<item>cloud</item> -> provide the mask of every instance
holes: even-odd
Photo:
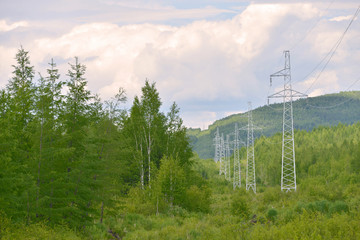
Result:
[[[114,24],[104,23],[85,24],[75,27],[68,33],[58,38],[50,38],[40,39],[35,42],[36,61],[49,61],[45,59],[40,59],[40,56],[59,56],[63,58],[78,56],[84,59],[90,56],[96,56],[93,61],[86,62],[89,74],[89,85],[94,89],[98,89],[102,95],[109,95],[116,91],[116,87],[122,85],[132,94],[136,93],[146,77],[158,82],[159,89],[167,93],[166,98],[173,96],[174,100],[180,101],[190,98],[213,100],[222,95],[229,97],[243,96],[249,88],[256,87],[255,78],[251,73],[246,71],[243,75],[248,78],[245,88],[240,84],[235,84],[237,76],[245,69],[236,67],[243,65],[261,53],[264,46],[269,40],[271,28],[283,17],[290,8],[279,5],[251,5],[243,13],[230,20],[217,22],[205,21],[198,21],[182,27],[146,24],[118,26]],[[306,5],[304,12],[309,9]]]
[[[16,49],[14,48],[8,48],[1,46],[0,47],[0,53],[1,51],[0,58],[0,82],[0,86],[3,87],[7,84],[9,79],[11,78],[13,69],[12,69],[11,65],[15,64],[15,62],[14,57],[16,53]]]
[[[209,111],[198,111],[195,116],[192,112],[187,112],[181,113],[181,114],[184,119],[184,123],[186,126],[190,126],[194,128],[201,128],[202,130],[207,129],[209,125],[210,125],[215,121],[224,116],[218,116],[220,115],[215,112]]]
[[[336,21],[337,22],[346,20],[350,20],[353,16],[354,15],[348,15],[346,16],[341,16],[335,17],[330,19],[329,21]]]
[[[0,14],[3,18],[15,21],[22,19],[33,22],[41,22],[55,21],[70,22],[78,24],[98,22],[110,22],[120,24],[149,23],[170,22],[189,22],[195,19],[202,19],[214,17],[223,14],[234,14],[239,11],[208,5],[195,6],[190,8],[177,8],[161,0],[157,1],[140,1],[136,0],[132,1],[127,0],[115,1],[97,0],[93,1],[79,0],[73,1],[63,0],[55,1],[35,0],[31,1],[13,0],[11,1],[2,3],[0,10]]]
[[[302,86],[311,91],[308,93],[309,97],[314,97],[328,93],[332,91],[338,91],[342,90],[338,82],[339,80],[336,71],[331,70],[329,71],[322,72],[321,79],[316,76],[313,77],[308,79],[301,84]]]
[[[311,3],[279,4],[251,4],[243,8],[242,12],[229,19],[223,20],[198,20],[179,26],[152,23],[128,24],[118,25],[119,18],[111,11],[108,16],[101,11],[90,16],[82,15],[87,23],[77,25],[61,34],[38,37],[26,44],[24,48],[30,51],[30,59],[36,69],[44,74],[48,62],[53,57],[57,63],[65,80],[69,62],[73,62],[73,56],[79,56],[80,61],[87,66],[86,76],[90,90],[100,94],[102,98],[106,99],[114,95],[119,87],[124,87],[128,93],[130,104],[134,95],[139,95],[146,78],[155,81],[166,110],[172,101],[176,101],[181,109],[185,124],[194,127],[203,127],[215,120],[234,112],[247,111],[247,101],[252,101],[254,108],[260,104],[264,104],[267,95],[273,93],[268,88],[270,74],[281,69],[284,60],[281,54],[284,49],[294,46],[291,50],[293,79],[299,79],[295,86],[296,90],[304,91],[309,87],[314,76],[310,79],[301,79],[326,55],[343,31],[342,23],[322,18],[326,13]],[[357,43],[360,33],[355,27],[344,40],[330,64],[319,80],[310,91],[311,96],[332,91],[341,90],[344,85],[353,80],[355,62],[359,62],[360,50]],[[145,19],[194,18],[219,14],[223,10],[212,7],[201,9],[176,9],[170,6],[156,5],[141,6],[138,2],[122,2],[121,7],[143,12],[144,16],[120,14],[120,18],[136,22],[141,18]],[[2,64],[11,65],[8,59],[13,59],[15,55],[14,49],[0,46]],[[11,67],[0,65],[1,77],[10,75]],[[281,80],[277,80],[274,89],[282,89]],[[317,26],[309,33],[309,29],[315,22]],[[118,2],[108,2],[109,5],[116,7]],[[92,22],[88,19],[104,20]]]
[[[6,24],[8,23],[4,20],[0,20],[0,32],[6,32],[11,31],[19,27],[26,27],[28,26],[28,22],[24,21],[15,22],[11,24]]]

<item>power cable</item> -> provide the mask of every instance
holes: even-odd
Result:
[[[306,39],[315,28],[322,18],[323,17],[319,17],[313,26],[308,30],[303,38],[302,38],[289,49],[291,51],[297,47],[300,43]],[[325,11],[327,11],[330,7],[333,4],[334,0],[330,2]]]
[[[360,4],[352,18],[347,27],[341,36],[332,49],[327,55],[326,58],[331,52],[331,54],[329,58],[326,62],[325,64],[315,79],[311,84],[310,87],[305,91],[306,95],[308,92],[318,80],[323,72],[334,55],[337,49],[341,43],[344,37],[355,19],[360,12]]]
[[[320,107],[322,106],[315,106],[308,103],[308,98],[307,101],[306,105],[313,108],[324,109],[330,109],[341,105],[354,100],[356,100],[358,99],[350,98],[340,103],[334,104],[335,105]],[[354,86],[356,83],[360,81],[360,77],[356,79],[345,91],[345,92],[350,90],[350,88]]]

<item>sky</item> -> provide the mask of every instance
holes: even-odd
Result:
[[[0,0],[0,88],[5,87],[12,74],[15,55],[20,46],[29,52],[31,62],[36,71],[44,75],[52,57],[59,68],[62,80],[66,80],[69,63],[74,63],[74,57],[78,56],[80,62],[86,65],[86,76],[89,90],[100,95],[104,101],[115,95],[120,86],[127,91],[128,101],[123,108],[130,108],[134,97],[141,94],[141,89],[146,79],[156,83],[163,105],[162,110],[166,113],[174,101],[178,104],[185,126],[205,129],[214,121],[233,114],[247,111],[249,100],[254,108],[265,105],[267,101],[267,96],[283,88],[283,79],[277,77],[270,86],[269,75],[284,68],[284,50],[290,50],[292,86],[296,90],[314,96],[348,90],[360,90],[360,21],[356,17],[334,53],[332,51],[348,26],[359,5],[359,0],[318,0],[306,1],[284,0],[255,0],[251,1],[241,0],[151,0],[59,0],[55,1],[43,0]]]

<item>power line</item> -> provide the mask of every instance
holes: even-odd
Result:
[[[315,106],[308,103],[308,98],[307,101],[306,105],[313,108],[324,109],[329,109],[339,106],[348,102],[356,100],[357,99],[351,98],[348,99],[342,102],[329,106]],[[360,77],[356,79],[345,91],[347,91],[358,82],[360,81]]]
[[[310,90],[320,77],[323,72],[332,58],[347,32],[360,11],[360,4],[352,18],[347,27],[341,36],[332,49],[321,62],[331,53],[330,57],[329,58],[315,79],[311,84],[310,86],[305,92],[306,94]]]
[[[315,28],[322,18],[323,17],[319,17],[315,23],[310,29],[311,30],[308,30],[303,38],[302,38],[289,49],[290,50],[292,51],[294,49],[303,41],[307,38],[308,34],[309,36],[310,34]],[[327,11],[333,3],[334,1],[335,0],[331,1],[325,11]]]
[[[312,105],[307,102],[306,105],[313,108],[322,109],[329,109],[334,108],[341,105],[351,101],[356,100],[354,99],[350,98],[346,100],[338,104],[337,104],[330,106],[320,107],[322,106],[316,106]]]

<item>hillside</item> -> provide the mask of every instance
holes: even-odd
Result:
[[[319,126],[334,126],[340,123],[351,124],[360,120],[360,91],[353,91],[351,92],[343,92],[316,97],[298,100],[293,102],[294,122],[294,128],[300,130],[311,130]],[[188,133],[194,150],[203,159],[212,158],[214,153],[213,142],[213,138],[217,127],[219,127],[220,133],[228,134],[234,131],[235,122],[239,122],[239,127],[247,126],[247,113],[241,113],[232,115],[216,121],[206,130],[202,131],[199,129],[188,129]],[[253,120],[255,125],[262,129],[254,132],[256,138],[263,136],[270,136],[282,130],[282,103],[277,103],[263,106],[253,110]],[[240,136],[243,141],[246,141],[246,130]]]

